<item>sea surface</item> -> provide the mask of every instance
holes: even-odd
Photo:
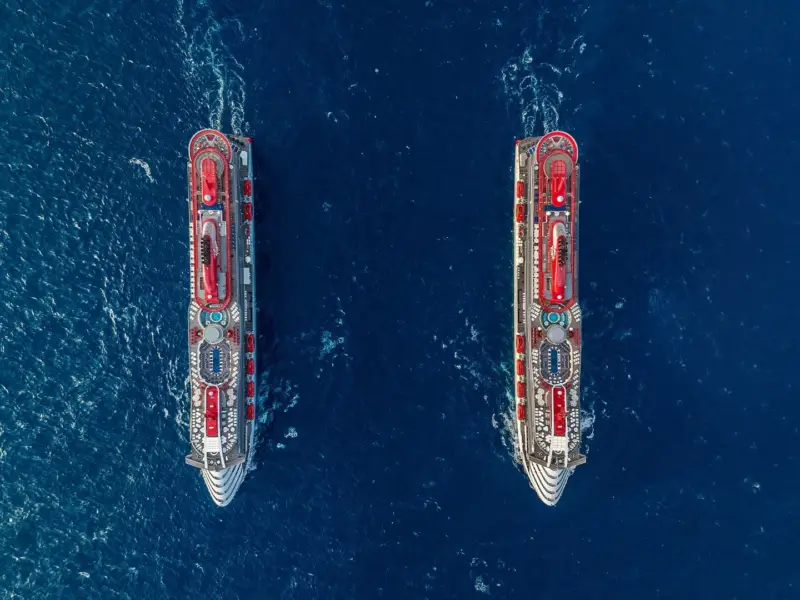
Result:
[[[0,599],[334,599],[597,598],[614,600],[800,598],[800,451],[798,447],[798,164],[800,160],[800,6],[749,1],[477,0],[140,0],[0,0],[0,169]],[[192,133],[206,126],[251,136],[256,147],[259,329],[258,444],[252,469],[232,506],[215,508],[196,470],[188,467],[186,312],[189,297],[185,148]],[[512,158],[515,139],[559,128],[575,134],[582,153],[581,293],[584,311],[583,426],[588,463],[575,471],[557,508],[541,504],[515,460],[510,370],[512,322]]]

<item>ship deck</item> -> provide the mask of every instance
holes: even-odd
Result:
[[[188,341],[191,387],[190,433],[191,451],[186,457],[186,463],[212,473],[246,463],[252,446],[255,409],[255,348],[253,246],[252,161],[250,139],[204,129],[191,139],[187,166],[190,226],[190,277],[192,293],[188,313]],[[226,499],[214,497],[216,502],[223,503]],[[215,251],[215,263],[208,255]]]
[[[532,480],[533,465],[553,470],[570,469],[585,462],[587,458],[581,454],[580,402],[581,338],[581,313],[578,301],[578,229],[579,173],[577,146],[571,136],[555,131],[542,138],[527,138],[517,143],[515,161],[515,282],[514,286],[515,378],[519,450],[525,467]]]

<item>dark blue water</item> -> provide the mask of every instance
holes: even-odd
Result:
[[[0,555],[0,599],[42,599],[483,598],[743,599],[800,597],[794,558],[800,546],[796,384],[797,262],[798,65],[797,10],[735,0],[668,3],[414,0],[315,2],[6,0],[1,11],[0,107],[6,142],[0,148],[5,184],[0,192]],[[255,466],[231,507],[214,508],[196,470],[186,467],[188,254],[184,149],[191,134],[206,125],[253,136],[256,146],[261,420]],[[573,132],[583,150],[581,274],[585,318],[584,427],[588,465],[579,468],[556,509],[541,504],[514,460],[510,387],[512,150],[514,139],[558,127]]]

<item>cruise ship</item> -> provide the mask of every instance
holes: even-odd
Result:
[[[199,469],[214,502],[221,507],[230,503],[244,480],[254,444],[256,380],[255,259],[253,216],[253,172],[251,139],[208,129],[195,133],[189,144],[188,172],[190,293],[188,316],[188,343],[191,385],[190,430],[190,451],[185,462]]]
[[[553,506],[558,502],[575,467],[587,461],[581,451],[580,395],[581,339],[581,312],[578,301],[579,166],[577,142],[567,133],[556,131],[540,137],[522,139],[516,142],[514,166],[514,378],[518,450],[521,462],[533,488],[544,503]]]

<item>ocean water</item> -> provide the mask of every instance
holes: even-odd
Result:
[[[800,597],[794,558],[799,549],[796,359],[798,210],[793,175],[798,156],[797,9],[736,0],[657,3],[576,0],[508,3],[472,0],[166,1],[2,0],[0,106],[6,141],[0,148],[5,185],[0,187],[0,599],[340,599],[549,598],[791,599]],[[191,133],[207,125],[255,138],[259,278],[259,431],[254,467],[231,507],[214,507],[197,472],[182,463],[188,447],[185,315],[188,299],[185,152]],[[512,152],[515,139],[556,128],[575,134],[582,154],[581,286],[584,311],[584,433],[588,464],[578,469],[556,509],[540,503],[515,461],[510,373]]]

